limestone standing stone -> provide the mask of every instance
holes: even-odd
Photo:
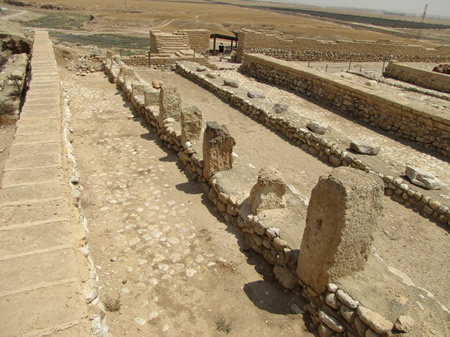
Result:
[[[186,108],[182,110],[180,122],[181,122],[181,137],[182,145],[189,141],[191,142],[200,140],[200,138],[202,127],[203,118],[202,117],[202,112],[195,106],[191,106],[193,107]]]
[[[341,167],[333,170],[328,177],[321,177],[312,192],[307,214],[306,225],[301,246],[297,270],[297,274],[301,280],[319,294],[324,291],[328,283],[338,278],[363,269],[368,257],[372,240],[372,233],[383,210],[383,187],[381,179],[373,175],[354,169],[346,167]]]
[[[220,126],[217,122],[206,122],[206,129],[204,133],[203,146],[203,157],[204,161],[203,176],[208,180],[214,172],[219,171],[230,170],[232,167],[233,158],[232,154],[235,141],[230,135],[225,125]]]
[[[106,53],[105,61],[105,65],[107,69],[111,69],[110,68],[112,64],[112,60],[113,54],[109,49]]]
[[[132,86],[132,94],[136,96],[144,96],[145,92],[151,87],[147,84],[137,83],[133,83]]]
[[[287,186],[282,176],[276,169],[264,168],[259,171],[257,183],[252,188],[248,201],[250,207],[253,214],[256,214],[259,210],[281,208],[286,207],[286,203],[283,197],[287,191]]]
[[[142,79],[138,76],[132,67],[124,66],[124,81],[125,87],[128,93],[131,92],[133,83],[134,84],[143,83]]]
[[[145,106],[150,106],[159,105],[160,95],[160,90],[154,89],[153,87],[149,86],[148,85],[145,89],[144,96],[145,102]]]
[[[181,109],[181,100],[179,92],[177,87],[167,86],[162,86],[161,89],[159,99],[160,97],[160,108],[159,121],[161,124],[163,120],[167,118],[172,118],[177,121],[181,120],[180,119]]]

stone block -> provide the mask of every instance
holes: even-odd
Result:
[[[172,118],[177,121],[181,120],[180,119],[181,111],[181,98],[177,87],[169,86],[162,86],[161,89],[159,99],[160,112],[159,117],[160,124],[164,119],[168,118]]]
[[[445,186],[443,182],[428,172],[422,169],[409,165],[407,165],[406,168],[405,173],[412,183],[418,186],[424,187],[424,188],[432,190],[436,190],[441,189]]]
[[[160,90],[155,89],[151,86],[147,86],[145,87],[144,96],[144,102],[145,106],[150,106],[159,105],[160,95]]]
[[[222,125],[222,126],[215,122],[207,122],[203,141],[203,158],[204,162],[203,175],[208,180],[214,172],[219,171],[229,170],[232,168],[233,158],[232,154],[235,141],[233,137],[231,137],[226,126]]]
[[[256,214],[259,210],[282,208],[286,207],[286,203],[284,197],[287,191],[287,186],[282,176],[276,169],[264,168],[259,171],[257,183],[252,188],[248,201],[250,207],[253,214]]]
[[[182,109],[180,123],[181,121],[181,139],[182,145],[189,141],[191,142],[198,141],[200,137],[202,129],[202,124],[203,120],[202,113],[196,106],[193,106],[188,108]]]
[[[328,283],[338,278],[363,269],[368,257],[372,240],[372,233],[383,210],[383,185],[381,179],[377,176],[347,167],[341,167],[333,170],[330,175],[321,177],[312,192],[307,213],[306,225],[301,246],[297,269],[297,273],[300,279],[318,293],[323,293]]]

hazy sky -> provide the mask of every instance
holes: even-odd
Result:
[[[450,0],[289,0],[289,2],[295,2],[295,3],[321,6],[344,7],[362,8],[404,12],[418,15],[422,15],[425,5],[428,4],[427,15],[437,15],[450,17]]]

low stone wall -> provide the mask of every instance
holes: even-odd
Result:
[[[240,228],[251,247],[254,251],[263,256],[267,263],[273,266],[274,273],[284,288],[291,289],[301,286],[301,294],[308,303],[303,309],[311,315],[312,321],[321,336],[378,336],[388,337],[393,330],[396,317],[388,319],[362,305],[345,290],[345,286],[328,283],[324,293],[318,294],[307,285],[301,282],[296,273],[299,254],[298,250],[292,249],[282,237],[279,228],[273,227],[267,228],[262,220],[250,213],[243,203],[241,204],[235,196],[224,193],[225,189],[213,175],[210,179],[204,179],[204,162],[189,144],[182,144],[182,135],[174,118],[160,119],[159,93],[146,84],[142,84],[138,76],[131,74],[129,70],[116,71],[120,64],[110,64],[105,70],[112,80],[117,82],[136,109],[148,123],[157,129],[159,137],[167,148],[176,151],[181,162],[191,177],[201,183],[208,199],[212,202],[216,211],[228,222]],[[258,109],[225,89],[221,91],[181,64],[177,64],[178,73],[191,78],[213,90],[233,104],[237,103],[252,116],[259,118],[269,126],[277,127],[297,142],[305,145],[310,151],[323,157],[333,155],[338,160],[357,166],[366,171],[372,171],[361,162],[352,160],[348,154],[336,148],[331,144],[327,147],[326,141],[305,130],[297,130],[289,127],[289,122]],[[297,313],[302,313],[301,309],[295,305],[290,308]],[[388,178],[378,175],[388,181],[395,182]]]
[[[448,75],[430,71],[427,71],[411,67],[403,64],[399,64],[395,62],[389,62],[383,74],[385,77],[389,77],[413,84],[423,87],[447,93],[450,93],[450,76]]]
[[[280,59],[288,60],[309,61],[318,61],[345,62],[351,60],[360,62],[362,61],[367,62],[382,61],[388,59],[395,59],[404,62],[434,62],[438,63],[450,60],[450,47],[444,46],[433,49],[415,45],[409,45],[398,43],[391,43],[387,41],[378,41],[374,42],[362,41],[323,41],[315,39],[303,38],[287,35],[274,31],[265,31],[261,32],[249,30],[241,30],[239,34],[238,60],[242,57],[244,53],[255,53],[262,54]]]
[[[350,116],[369,124],[391,132],[401,137],[421,144],[428,150],[439,152],[445,156],[450,156],[450,120],[447,114],[437,109],[425,106],[418,108],[413,103],[405,105],[397,96],[379,92],[373,89],[353,86],[330,75],[308,68],[260,55],[245,55],[244,61],[240,69],[244,73],[266,82],[278,85],[306,95],[330,106]]]
[[[151,55],[151,67],[164,67],[169,65],[173,65],[179,61],[192,61],[194,57],[165,57],[155,56]],[[136,67],[149,67],[149,60],[148,55],[135,55],[128,57],[122,57],[122,60],[126,65]],[[201,55],[197,54],[195,58],[195,62],[204,65],[209,65],[208,61]]]
[[[355,158],[344,149],[339,148],[337,143],[329,141],[324,137],[317,134],[307,129],[298,127],[291,121],[259,106],[257,102],[252,102],[245,96],[238,96],[232,91],[230,87],[224,87],[211,79],[180,63],[177,63],[177,72],[187,78],[203,87],[216,95],[226,102],[231,104],[245,114],[262,123],[272,130],[280,132],[308,153],[335,167],[342,166],[350,166],[366,172],[376,172],[385,181],[385,194],[394,200],[410,208],[419,210],[424,217],[431,217],[444,224],[450,225],[450,212],[448,207],[416,190],[399,177],[395,177],[381,174],[374,171],[370,166]]]

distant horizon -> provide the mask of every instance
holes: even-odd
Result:
[[[395,1],[389,0],[379,0],[375,2],[366,0],[290,0],[260,0],[263,1],[268,1],[301,5],[335,8],[341,8],[365,10],[369,10],[382,11],[394,13],[411,15],[419,17],[422,16],[426,4],[428,4],[426,15],[426,17],[441,17],[450,18],[450,0],[399,0]]]

